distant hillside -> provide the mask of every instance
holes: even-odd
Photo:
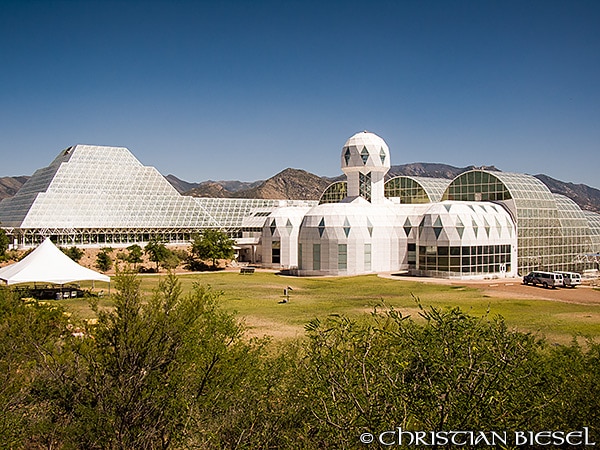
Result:
[[[405,176],[416,176],[452,179],[464,172],[475,169],[483,169],[493,171],[498,171],[500,170],[493,166],[482,166],[484,167],[469,166],[461,168],[439,163],[409,163],[411,164],[397,165],[393,165],[388,173],[388,178],[404,175]]]
[[[267,180],[259,182],[254,186],[246,189],[244,186],[252,183],[240,183],[238,191],[233,192],[230,187],[232,182],[209,181],[197,184],[197,187],[183,193],[193,196],[206,197],[269,198],[318,200],[324,189],[332,182],[346,179],[343,175],[333,178],[321,177],[302,170],[294,169],[287,169]],[[400,175],[443,178],[452,179],[464,172],[474,169],[481,168],[492,171],[501,171],[494,166],[486,166],[482,167],[470,166],[461,168],[439,163],[413,163],[401,165],[393,165],[388,173],[388,178]],[[566,183],[544,175],[536,175],[536,177],[546,184],[552,192],[559,193],[572,199],[583,209],[600,212],[600,190],[581,184]]]
[[[583,209],[600,213],[600,190],[594,188],[583,184],[576,184],[564,182],[555,179],[543,174],[533,175],[544,183],[553,193],[561,194],[572,199],[576,203]]]
[[[251,182],[244,182],[235,180],[215,181],[211,180],[195,183],[184,181],[171,174],[165,177],[175,188],[179,193],[200,197],[207,197],[226,198],[239,191],[253,188],[261,184],[263,180]]]
[[[184,193],[186,195],[199,197],[244,198],[285,199],[309,200],[319,198],[322,192],[330,183],[329,179],[312,174],[303,170],[295,169],[286,169],[267,180],[250,183],[227,181],[229,182],[217,182],[211,181],[200,183],[196,187]]]
[[[318,200],[322,192],[334,181],[343,180],[344,176],[333,178],[321,177],[300,169],[287,169],[268,179],[251,182],[244,182],[235,180],[221,181],[206,181],[198,183],[193,183],[181,180],[172,174],[165,177],[181,194],[199,197],[230,198],[300,199],[305,200]],[[546,184],[551,192],[564,195],[572,199],[583,209],[600,213],[600,190],[583,184],[566,183],[543,174],[534,176]],[[392,166],[388,174],[388,178],[401,175],[446,178],[451,179],[464,172],[477,167],[471,166],[460,168],[444,164],[434,163],[413,163]],[[26,176],[0,177],[0,199],[12,197],[30,177]],[[492,166],[486,166],[485,169],[495,171],[500,170]]]
[[[28,176],[19,176],[15,177],[0,177],[0,200],[6,198],[12,197],[30,177]]]
[[[184,181],[171,174],[164,176],[169,182],[179,193],[183,193],[195,188],[198,187],[199,183],[192,183]]]
[[[322,193],[330,184],[329,180],[303,170],[288,168],[265,181],[253,188],[246,190],[237,192],[235,197],[246,198],[284,199],[303,200],[314,200],[318,199]]]

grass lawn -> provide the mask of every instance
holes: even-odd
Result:
[[[211,272],[179,276],[184,292],[190,289],[193,283],[208,285],[214,290],[222,292],[220,300],[224,309],[236,312],[247,324],[251,335],[260,336],[268,334],[279,340],[301,336],[308,321],[316,317],[324,317],[331,314],[357,315],[371,312],[374,306],[384,303],[395,308],[406,315],[419,316],[415,298],[419,298],[422,306],[449,307],[459,307],[470,315],[481,316],[489,310],[491,316],[502,315],[509,327],[546,336],[552,342],[569,343],[575,333],[600,338],[600,307],[596,305],[579,305],[541,300],[509,299],[489,297],[476,288],[380,278],[375,275],[341,278],[313,278],[283,277],[272,273],[258,272],[251,275],[242,275],[236,272]],[[59,301],[75,315],[81,317],[94,317],[85,299]],[[149,294],[157,285],[160,275],[141,275],[142,289]],[[283,288],[292,287],[289,303],[280,303],[283,299]],[[100,300],[100,307],[110,307],[110,298],[105,297]]]

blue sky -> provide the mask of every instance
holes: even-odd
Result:
[[[379,134],[390,146],[392,163],[439,162],[456,166],[495,165],[502,170],[549,175],[558,179],[600,187],[600,1],[580,1],[304,1],[55,1],[5,0],[0,3],[0,176],[28,175],[51,162],[61,149],[77,143],[126,146],[144,163],[188,181],[235,179],[250,181],[267,178],[290,166],[322,175],[340,175],[340,151],[348,136],[365,129]]]

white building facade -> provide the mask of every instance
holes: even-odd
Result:
[[[390,167],[389,149],[383,138],[365,131],[352,136],[342,148],[341,167],[347,178],[346,197],[336,203],[325,203],[309,208],[282,208],[275,210],[265,222],[262,235],[262,261],[266,266],[288,270],[301,276],[331,275],[336,276],[402,271],[425,276],[442,276],[456,279],[516,276],[517,240],[516,226],[509,212],[500,205],[489,202],[448,201],[432,203],[408,204],[400,203],[400,198],[387,198],[384,193],[386,175]]]
[[[340,163],[347,180],[334,182],[323,192],[320,201],[228,198],[196,198],[182,195],[153,167],[143,166],[127,148],[86,145],[76,145],[63,150],[48,166],[37,170],[14,196],[0,201],[0,225],[10,237],[13,248],[32,248],[49,237],[56,245],[86,247],[122,247],[155,239],[172,244],[188,244],[194,235],[208,229],[220,229],[236,239],[239,262],[256,264],[305,276],[330,275],[336,276],[405,271],[414,275],[469,279],[507,277],[532,271],[582,271],[596,268],[600,255],[600,214],[582,210],[573,200],[552,192],[542,181],[530,175],[475,169],[459,174],[454,180],[412,176],[386,177],[391,166],[390,150],[383,139],[373,133],[361,132],[351,137],[341,149]]]

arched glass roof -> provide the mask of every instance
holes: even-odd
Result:
[[[404,176],[400,176],[389,179],[385,184],[384,191],[387,198],[395,197],[400,198],[400,203],[405,204],[426,203],[437,202],[441,200],[443,194],[451,181],[450,179],[424,177]]]
[[[562,195],[554,193],[556,203],[559,214],[559,218],[563,224],[563,226],[567,226],[588,227],[588,222],[583,210],[571,199]]]
[[[592,248],[592,253],[600,253],[600,214],[590,211],[583,210],[583,213],[585,216],[588,223],[589,229]]]
[[[524,273],[530,270],[575,270],[574,263],[577,254],[583,253],[590,245],[588,225],[584,222],[580,208],[573,202],[561,196],[556,196],[538,179],[530,175],[479,170],[473,170],[462,174],[452,181],[443,196],[443,200],[489,201],[501,203],[510,210],[517,223],[518,237],[518,263],[520,272]]]
[[[339,181],[333,183],[327,187],[321,196],[318,204],[337,203],[347,197],[347,181]]]
[[[387,198],[395,197],[400,199],[400,203],[405,204],[415,204],[430,203],[440,201],[443,194],[451,181],[450,179],[422,177],[403,176],[400,176],[389,179],[385,184],[384,191]],[[339,181],[331,184],[323,193],[318,204],[341,202],[347,195],[347,181]]]
[[[562,247],[558,249],[561,256],[556,257],[562,264],[567,265],[573,262],[581,252],[590,252],[592,248],[589,225],[584,213],[578,205],[571,199],[559,194],[553,194],[556,202],[559,220],[561,224],[561,230],[562,238],[559,244]]]

